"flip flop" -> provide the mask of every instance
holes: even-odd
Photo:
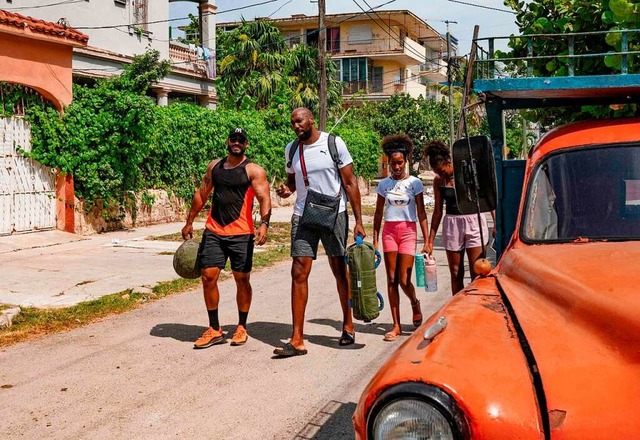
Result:
[[[298,349],[294,347],[291,343],[286,343],[283,347],[279,347],[274,349],[273,354],[280,357],[289,357],[303,355],[307,354],[307,349]]]
[[[423,320],[423,318],[420,307],[420,302],[418,299],[415,304],[411,304],[412,308],[413,316],[413,324],[415,328],[417,328],[422,324]],[[416,313],[415,311],[417,308],[418,312]]]
[[[389,342],[391,342],[397,340],[399,336],[398,334],[390,332],[389,332],[385,334],[383,340]]]
[[[355,332],[351,333],[350,333],[345,330],[343,330],[339,342],[339,346],[346,346],[351,345],[355,343]]]

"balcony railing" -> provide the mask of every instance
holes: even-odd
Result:
[[[390,95],[394,93],[404,93],[404,85],[400,83],[396,84],[384,84],[380,81],[373,81],[360,81],[342,82],[344,95],[351,95],[360,93],[363,94],[371,94]]]
[[[195,50],[184,44],[173,41],[169,43],[169,56],[175,67],[182,68],[200,73],[206,73],[206,63],[201,57],[199,59],[197,47]]]

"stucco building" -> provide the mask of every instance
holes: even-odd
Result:
[[[74,48],[72,69],[74,81],[81,81],[85,78],[98,78],[120,73],[122,64],[130,63],[134,55],[142,54],[149,48],[159,50],[162,59],[169,59],[172,64],[172,72],[153,89],[159,105],[167,105],[171,98],[191,99],[201,105],[213,108],[217,101],[214,84],[215,70],[215,23],[216,11],[215,0],[190,0],[198,5],[198,13],[201,25],[200,33],[200,45],[185,45],[171,39],[170,29],[173,18],[169,18],[169,4],[173,0],[92,0],[65,2],[34,0],[22,0],[9,3],[2,0],[1,8],[9,12],[35,17],[83,32],[90,37],[88,46]]]
[[[437,84],[446,81],[446,62],[442,59],[446,54],[446,38],[441,35],[426,22],[408,10],[395,10],[369,13],[326,14],[326,50],[336,64],[338,72],[338,79],[344,83],[343,94],[346,102],[381,101],[388,99],[393,93],[405,93],[412,96],[437,97],[439,93]],[[270,19],[273,24],[279,28],[291,47],[298,44],[318,45],[318,16],[297,14],[287,18]],[[238,26],[241,22],[224,22],[217,25],[226,31]]]

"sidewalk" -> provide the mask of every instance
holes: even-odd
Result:
[[[143,227],[88,236],[80,236],[59,231],[49,231],[0,237],[0,304],[41,307],[65,307],[129,289],[150,289],[161,282],[178,278],[172,267],[173,253],[181,243],[145,239],[150,236],[157,236],[179,232],[185,223],[167,223],[147,227]],[[271,221],[276,222],[289,222],[294,206],[274,207]],[[448,278],[446,258],[442,249],[436,244],[436,257],[439,268],[439,278],[443,281]],[[194,224],[197,229],[204,226],[202,222]],[[368,195],[365,203],[372,203]]]
[[[81,236],[56,230],[0,237],[0,304],[41,307],[65,307],[129,289],[150,289],[160,282],[173,280],[178,277],[172,266],[173,253],[181,243],[145,239],[151,236],[159,236],[179,232],[185,223],[168,223],[86,236]],[[271,220],[275,222],[289,222],[293,211],[293,206],[274,208]],[[194,228],[204,228],[204,222],[195,222]]]

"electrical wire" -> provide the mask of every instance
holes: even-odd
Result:
[[[462,1],[458,0],[448,0],[448,1],[465,5],[480,8],[497,11],[517,15],[516,11],[507,10],[493,7],[475,4]]]
[[[200,17],[203,17],[211,15],[219,15],[230,12],[246,9],[271,3],[275,2],[280,0],[266,0],[264,1],[240,7],[229,9],[223,11],[201,14]],[[78,30],[101,29],[109,29],[113,28],[126,27],[131,25],[129,24],[120,24],[118,25],[94,26],[74,26],[73,28]],[[175,21],[184,20],[190,19],[188,17],[181,17],[177,18],[172,18],[164,20],[160,20],[137,23],[132,25],[139,26],[143,26],[152,24],[167,23]]]
[[[81,2],[85,2],[85,0],[65,0],[60,2],[41,5],[31,6],[27,6],[8,8],[2,8],[2,10],[9,11],[19,11],[31,9],[39,9],[54,6],[63,5]]]
[[[268,16],[268,18],[270,18],[283,8],[285,6],[290,3],[291,3],[292,0],[288,0],[288,1],[281,5],[281,6]]]
[[[385,25],[383,26],[380,25],[375,18],[374,18],[366,11],[361,6],[356,0],[352,0],[362,11],[388,35],[393,39],[396,39],[390,32],[386,30],[384,26],[388,26],[391,31],[391,27],[385,23],[382,23]],[[425,57],[426,59],[426,54],[422,54],[418,52],[410,46],[403,45],[398,34],[398,43],[410,52],[419,57]]]

